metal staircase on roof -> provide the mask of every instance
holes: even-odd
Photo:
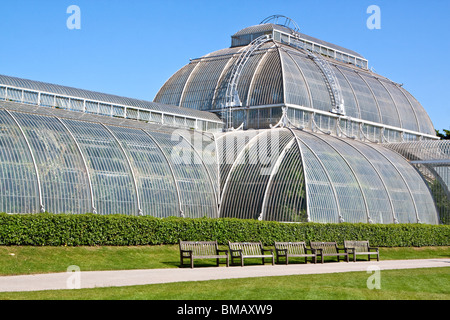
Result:
[[[229,80],[227,84],[226,95],[226,101],[222,108],[222,119],[225,119],[226,124],[224,129],[228,130],[232,128],[232,108],[241,106],[242,105],[237,88],[239,83],[239,80],[246,63],[254,52],[258,49],[264,44],[272,39],[272,35],[268,34],[259,37],[252,41],[240,55],[237,59],[233,65]]]
[[[324,59],[315,54],[311,51],[308,51],[308,56],[318,65],[325,77],[327,81],[326,82],[328,90],[329,90],[332,101],[333,108],[330,112],[342,115],[345,115],[345,110],[344,101],[341,89],[335,74],[333,70],[331,65]]]

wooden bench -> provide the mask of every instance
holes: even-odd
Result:
[[[277,263],[279,263],[279,258],[284,256],[287,266],[289,257],[305,257],[305,263],[307,263],[308,257],[311,257],[314,264],[317,260],[317,256],[314,249],[310,249],[306,247],[306,242],[275,242],[274,245],[276,253],[277,258],[276,259]]]
[[[374,247],[370,247],[369,242],[370,241],[359,241],[353,240],[349,241],[345,240],[344,243],[344,247],[347,251],[349,254],[353,254],[353,261],[356,262],[356,256],[359,255],[367,255],[370,262],[371,258],[371,255],[376,255],[377,257],[377,261],[379,261],[379,249]]]
[[[261,242],[229,242],[229,247],[231,259],[231,264],[234,264],[234,259],[240,259],[241,263],[241,266],[244,266],[244,258],[262,258],[262,263],[264,266],[266,258],[272,258],[272,265],[274,265],[274,255],[272,249],[264,249]],[[270,254],[265,254],[267,252]]]
[[[200,259],[215,258],[218,266],[219,266],[219,258],[226,258],[226,262],[227,268],[229,265],[229,258],[227,250],[219,250],[217,241],[185,241],[179,240],[181,266],[185,265],[184,264],[184,259],[189,259],[191,268],[194,268],[194,259]],[[220,253],[224,253],[226,255],[221,255]]]
[[[311,248],[316,250],[316,254],[321,257],[321,263],[324,263],[324,256],[336,256],[338,263],[340,260],[341,255],[345,258],[346,262],[349,262],[349,256],[345,249],[346,248],[339,248],[336,242],[310,242],[310,246]],[[345,252],[340,252],[343,251]]]

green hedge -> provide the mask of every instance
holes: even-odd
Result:
[[[216,240],[221,244],[226,244],[228,240],[235,241],[262,241],[264,245],[272,245],[274,241],[336,241],[342,245],[344,239],[353,240],[369,240],[371,245],[393,247],[418,246],[449,246],[450,232],[450,225],[399,224],[393,225],[352,223],[331,224],[309,223],[283,223],[264,221],[232,219],[225,218],[219,219],[203,218],[199,219],[139,217],[122,215],[103,215],[84,214],[80,215],[58,214],[47,214],[9,215],[0,213],[0,245],[62,246],[99,245],[111,245],[115,246],[173,244],[177,243],[179,239],[200,241],[205,240]]]

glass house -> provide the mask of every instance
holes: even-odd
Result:
[[[301,33],[295,23],[287,18],[283,24],[278,24],[278,15],[257,25],[242,29],[232,36],[231,46],[192,60],[168,79],[151,102],[0,75],[0,213],[82,213],[196,217],[229,217],[287,222],[440,223],[448,221],[438,199],[449,200],[449,143],[438,140],[429,117],[418,101],[400,85],[369,70],[367,60],[358,53]]]

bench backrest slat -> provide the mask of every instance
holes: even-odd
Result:
[[[368,252],[369,245],[369,241],[355,241],[357,240],[351,241],[346,241],[348,240],[344,241],[344,247],[347,248],[355,248],[355,251],[358,252]]]
[[[194,255],[216,255],[217,253],[216,248],[217,250],[217,242],[211,241],[200,241],[196,242],[192,241],[181,241],[180,244],[180,248],[181,250],[192,251],[193,256]]]
[[[261,248],[262,246],[260,242],[233,242],[235,243],[230,242],[229,245],[230,249],[235,250],[242,250],[243,255],[261,255]]]
[[[279,249],[287,250],[288,253],[293,254],[306,254],[306,243],[304,242],[275,242],[275,246],[278,250]]]
[[[311,248],[316,249],[322,249],[324,254],[330,254],[337,253],[337,243],[335,242],[311,242],[310,244]]]

